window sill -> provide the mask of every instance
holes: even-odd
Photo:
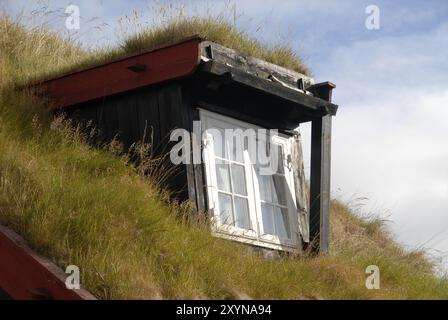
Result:
[[[300,253],[303,251],[299,245],[294,245],[287,243],[278,243],[267,241],[261,240],[256,238],[238,234],[231,234],[225,231],[214,229],[216,230],[212,230],[212,235],[223,239],[235,241],[241,243],[269,249],[274,250],[284,251],[292,253]]]

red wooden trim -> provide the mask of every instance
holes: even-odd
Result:
[[[24,239],[11,230],[1,225],[0,226],[0,286],[14,299],[22,300],[41,299],[70,300],[97,300],[94,296],[84,289],[76,290],[70,290],[65,287],[65,280],[68,275],[48,259],[38,254],[27,245]],[[82,269],[81,271],[81,282],[82,280]]]
[[[33,86],[49,98],[53,109],[68,106],[153,84],[182,77],[192,74],[200,63],[200,49],[199,45],[202,39],[195,37],[181,42],[135,55],[121,58],[107,63],[64,75]]]

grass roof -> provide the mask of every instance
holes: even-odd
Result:
[[[223,18],[207,17],[209,18],[191,17],[177,17],[170,20],[162,25],[147,29],[125,40],[122,46],[123,50],[128,53],[138,52],[146,49],[155,47],[171,41],[178,41],[189,36],[198,35],[203,38],[220,44],[237,51],[242,55],[255,57],[301,73],[307,75],[311,75],[308,67],[304,65],[298,56],[290,46],[280,44],[274,45],[262,44],[257,40],[252,38],[246,33],[237,29]]]
[[[65,72],[106,62],[124,55],[137,53],[169,43],[175,42],[196,35],[235,50],[243,55],[255,57],[301,73],[307,75],[311,74],[309,69],[301,60],[293,48],[285,44],[265,44],[251,37],[245,32],[238,29],[222,16],[194,17],[182,15],[175,15],[160,23],[141,30],[122,39],[117,47],[103,49],[89,50],[84,49],[75,42],[69,41],[64,41],[60,35],[50,31],[44,27],[26,28],[6,16],[2,17],[1,25],[5,32],[0,42],[3,47],[9,47],[8,55],[12,59],[21,60],[14,67],[21,69],[16,73],[16,82],[22,83],[54,77]],[[36,55],[40,55],[39,68],[30,65]],[[30,41],[19,43],[14,43],[19,37],[27,37]]]

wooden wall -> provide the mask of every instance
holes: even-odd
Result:
[[[188,112],[183,105],[182,98],[182,89],[180,84],[174,82],[161,85],[139,89],[74,106],[64,109],[64,113],[70,118],[83,123],[91,122],[93,127],[99,128],[100,134],[94,143],[102,143],[109,142],[115,137],[123,143],[125,152],[134,142],[141,141],[145,136],[145,142],[152,143],[154,156],[158,157],[168,154],[174,142],[169,141],[171,131],[176,128],[190,129],[191,124]],[[178,165],[174,174],[168,179],[168,187],[175,193],[173,197],[183,200],[188,198],[188,186],[186,168]],[[170,167],[169,154],[164,164]]]

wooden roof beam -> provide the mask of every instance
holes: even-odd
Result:
[[[199,68],[201,71],[215,75],[223,79],[222,84],[232,82],[237,83],[289,101],[294,103],[305,109],[307,113],[316,117],[321,117],[328,114],[335,115],[337,111],[338,106],[319,97],[314,97],[290,88],[279,83],[264,79],[229,65],[228,65],[211,60],[201,64]]]

